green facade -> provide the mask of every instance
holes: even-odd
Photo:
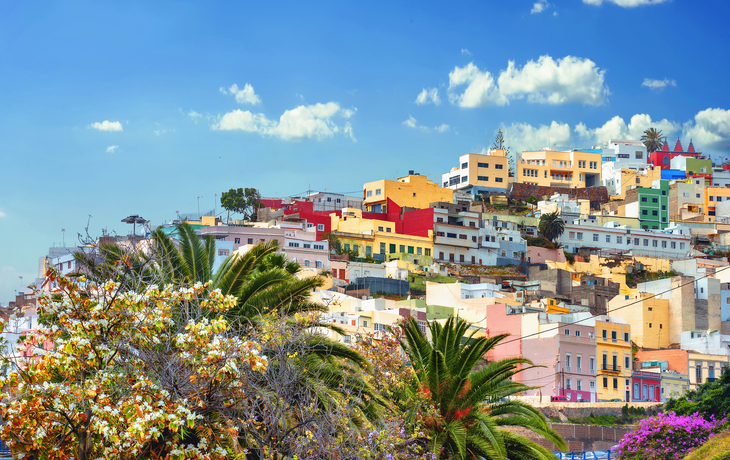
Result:
[[[641,228],[646,229],[664,229],[669,225],[668,194],[669,184],[667,180],[659,180],[659,188],[650,188],[638,187],[639,218],[639,223]]]

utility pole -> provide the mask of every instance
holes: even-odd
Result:
[[[201,218],[200,214],[199,201],[202,196],[198,196],[197,199],[198,215],[199,220]]]

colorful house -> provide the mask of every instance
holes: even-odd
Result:
[[[453,202],[454,191],[449,188],[442,188],[426,177],[410,171],[408,176],[401,177],[396,180],[380,180],[363,184],[363,207],[373,213],[389,213],[388,200],[392,200],[400,206],[421,209],[428,208],[431,203],[440,202]]]
[[[699,157],[701,153],[695,151],[692,141],[690,141],[687,151],[684,151],[679,138],[678,138],[674,147],[671,151],[666,141],[665,141],[662,149],[652,152],[649,156],[649,162],[657,168],[666,169],[670,169],[671,160],[678,156],[684,156]]]
[[[662,388],[661,383],[662,377],[662,373],[643,371],[633,371],[632,376],[632,386],[633,390],[632,395],[632,401],[639,402],[660,402],[662,399]]]
[[[596,355],[599,360],[596,375],[597,395],[598,400],[608,401],[616,399],[627,402],[631,401],[632,355],[630,336],[631,327],[620,318],[604,316],[596,319],[595,323],[596,335]]]
[[[522,152],[520,160],[516,168],[517,182],[526,183],[540,186],[574,188],[581,188],[601,185],[601,169],[602,155],[600,151],[559,151],[555,149],[545,149],[538,151],[528,151]]]
[[[506,192],[508,186],[509,170],[509,160],[504,149],[489,150],[486,154],[467,154],[459,157],[459,165],[442,175],[442,183],[443,187],[475,193],[480,192]]]

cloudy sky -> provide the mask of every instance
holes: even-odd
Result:
[[[88,222],[91,233],[130,231],[119,219],[137,213],[157,225],[187,212],[212,210],[222,191],[235,187],[256,187],[266,196],[298,195],[309,189],[359,193],[364,182],[401,175],[412,169],[436,179],[456,164],[459,155],[489,147],[500,126],[512,150],[590,146],[610,138],[637,138],[648,126],[658,127],[673,140],[680,136],[685,145],[691,137],[699,151],[724,156],[730,151],[730,89],[727,83],[730,1],[597,0],[513,1],[414,2],[398,5],[394,2],[92,2],[4,3],[0,8],[0,156],[3,166],[0,193],[0,302],[7,303],[21,283],[36,278],[37,262],[52,245],[73,244]]]

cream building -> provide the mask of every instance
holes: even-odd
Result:
[[[528,151],[522,152],[520,161],[517,165],[517,182],[550,187],[581,188],[601,185],[601,167],[602,155],[598,152],[560,151],[556,149],[547,148],[539,151]]]

